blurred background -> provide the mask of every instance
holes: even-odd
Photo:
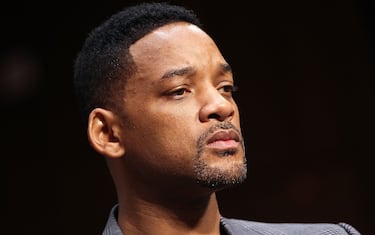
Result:
[[[226,216],[268,222],[348,222],[365,234],[374,234],[375,208],[374,198],[375,154],[374,146],[375,120],[374,103],[375,99],[374,80],[375,76],[374,2],[362,0],[324,1],[237,1],[181,1],[169,1],[196,10],[208,33],[213,37],[232,67],[239,90],[236,97],[240,110],[249,166],[247,180],[243,185],[218,193],[222,215]],[[101,234],[110,209],[116,202],[114,187],[102,157],[93,152],[87,143],[85,129],[80,120],[73,93],[72,79],[74,59],[88,33],[112,14],[139,1],[77,1],[71,2],[55,2],[41,3],[33,1],[2,3],[1,12],[0,76],[1,134],[1,169],[3,173],[2,228],[9,234]]]

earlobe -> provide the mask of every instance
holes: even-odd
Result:
[[[121,128],[119,121],[114,113],[111,112],[111,111],[100,108],[95,108],[97,109],[92,110],[89,116],[88,125],[88,138],[91,145],[96,151],[103,155],[107,157],[113,158],[117,158],[121,157],[125,154],[125,150],[121,136]]]

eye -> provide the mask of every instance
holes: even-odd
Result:
[[[175,90],[165,93],[167,94],[165,95],[174,99],[180,99],[184,97],[189,91],[188,89],[184,88],[180,88]]]
[[[238,88],[236,86],[232,85],[224,85],[226,86],[222,86],[219,90],[224,93],[226,94],[230,94],[230,95],[234,92],[238,90]]]

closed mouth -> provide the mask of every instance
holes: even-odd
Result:
[[[239,146],[240,138],[239,134],[235,131],[230,129],[228,130],[221,130],[214,133],[207,141],[206,146],[210,148],[221,149],[235,149]]]

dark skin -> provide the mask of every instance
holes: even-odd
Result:
[[[210,184],[217,181],[228,182],[236,181],[246,174],[243,142],[240,130],[240,120],[238,108],[232,96],[234,83],[231,70],[213,40],[204,32],[196,26],[182,22],[176,22],[158,28],[137,41],[129,48],[137,67],[137,72],[126,84],[124,97],[120,98],[121,114],[98,107],[92,111],[89,118],[88,134],[91,145],[100,153],[106,157],[116,187],[119,204],[119,213],[118,222],[124,234],[161,234],[195,234],[220,235],[220,215],[215,192],[226,187],[226,183]],[[196,182],[207,182],[204,186]]]

